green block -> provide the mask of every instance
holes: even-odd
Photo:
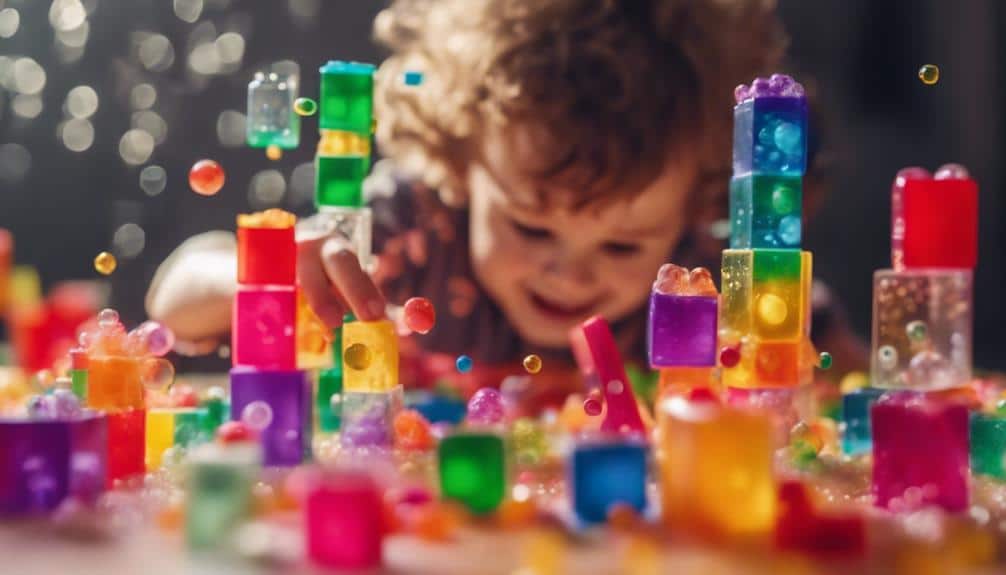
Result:
[[[755,249],[753,253],[753,281],[757,283],[780,281],[799,282],[801,273],[801,251],[797,249]]]
[[[490,513],[497,508],[504,498],[505,484],[504,444],[501,437],[490,434],[462,433],[442,439],[438,449],[441,494],[444,498],[459,501],[468,507],[473,513],[480,514]]]
[[[369,64],[352,62],[330,61],[320,69],[321,77],[319,124],[320,129],[349,131],[367,135],[371,133],[373,114],[373,88],[374,66]]]
[[[74,394],[82,403],[86,401],[87,397],[88,374],[88,370],[79,370],[70,369],[69,373],[71,381],[71,389]]]
[[[341,325],[331,331],[333,338],[331,348],[333,364],[329,371],[333,371],[340,376],[342,375],[343,365],[342,349],[343,333],[343,329]],[[348,320],[344,318],[344,321],[353,321],[352,319]]]
[[[316,206],[361,207],[363,204],[362,185],[369,169],[370,158],[366,156],[317,156],[316,161]]]
[[[256,480],[256,469],[251,461],[243,462],[232,460],[225,451],[214,445],[207,445],[208,450],[193,462],[190,469],[188,496],[185,515],[186,539],[189,547],[193,549],[210,549],[226,542],[233,536],[233,530],[252,514],[252,488]]]
[[[1006,454],[1006,416],[996,414],[980,413],[971,413],[970,428],[970,460],[973,473],[987,475],[1000,479],[1006,479],[1006,471],[1003,464],[1003,459]]]
[[[782,176],[753,174],[732,179],[730,185],[730,199],[731,231],[730,247],[734,249],[783,248],[796,249],[800,247],[802,230],[801,226],[802,178],[798,176]]]
[[[200,420],[200,426],[203,432],[207,434],[211,438],[215,435],[217,428],[229,419],[230,406],[228,402],[218,398],[207,399],[203,404],[202,416]]]
[[[334,368],[324,370],[319,374],[316,398],[316,405],[319,416],[319,428],[326,433],[340,430],[342,410],[340,402],[333,406],[332,397],[336,395],[341,396],[343,388],[341,366],[338,370]]]
[[[206,414],[206,410],[202,408],[178,409],[174,415],[174,445],[188,446],[193,444],[206,442],[212,439],[212,434],[206,434],[203,424]]]

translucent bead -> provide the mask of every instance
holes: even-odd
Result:
[[[361,343],[356,343],[347,347],[343,355],[344,363],[352,369],[359,371],[367,370],[371,362],[371,353],[368,347]]]
[[[931,64],[925,64],[919,69],[918,74],[919,79],[926,85],[935,85],[938,81],[940,72],[938,66]]]
[[[473,362],[472,358],[466,355],[460,355],[456,360],[456,368],[459,373],[466,373],[470,372],[473,367]]]
[[[728,368],[735,367],[740,361],[741,355],[739,346],[724,346],[720,351],[720,364],[724,367]]]
[[[894,347],[887,345],[878,349],[878,358],[881,368],[887,370],[893,369],[897,366],[898,360],[898,354]]]
[[[917,342],[921,342],[925,340],[927,336],[927,327],[926,323],[920,320],[915,320],[910,322],[906,326],[906,334],[910,340]]]
[[[540,372],[542,368],[542,360],[538,355],[530,354],[523,359],[523,366],[526,371],[531,374],[536,374]]]
[[[785,321],[788,314],[787,304],[782,298],[775,294],[767,293],[758,298],[757,311],[758,315],[762,322],[769,325],[780,325]]]
[[[99,326],[104,327],[111,327],[117,325],[119,322],[119,314],[114,309],[106,308],[99,312],[97,318]]]
[[[775,129],[773,134],[776,147],[787,155],[793,155],[799,153],[802,142],[801,128],[797,125],[789,122],[781,122]]]
[[[790,215],[782,218],[779,222],[777,233],[782,242],[787,245],[794,246],[800,243],[802,234],[801,225],[801,218],[798,216]]]
[[[602,396],[600,392],[596,390],[592,390],[588,395],[583,404],[584,412],[589,416],[594,417],[600,415],[603,409],[603,405]]]
[[[221,190],[225,181],[225,174],[223,168],[215,161],[207,159],[203,159],[195,163],[190,170],[189,175],[189,183],[192,190],[200,195],[209,196],[213,196]]]
[[[827,370],[831,368],[833,363],[833,359],[831,354],[827,352],[821,352],[818,359],[818,363],[819,367],[823,370]]]
[[[246,405],[242,411],[241,420],[250,428],[255,431],[262,431],[267,428],[272,421],[273,415],[271,407],[265,401],[255,401]]]
[[[433,439],[430,429],[430,424],[418,411],[407,409],[398,413],[393,420],[393,426],[395,437],[395,445],[405,450],[427,450],[433,446]]]
[[[502,421],[505,413],[502,394],[494,388],[482,388],[477,391],[468,402],[468,409],[467,418],[469,422],[480,424],[495,424]]]
[[[165,325],[155,321],[149,321],[142,324],[138,329],[142,339],[144,347],[147,353],[159,357],[167,354],[173,348],[175,341],[175,337],[173,331]]]
[[[278,146],[274,145],[270,145],[266,147],[266,155],[269,160],[273,161],[277,161],[281,159],[283,155],[283,150]]]
[[[103,275],[109,275],[114,272],[117,267],[117,260],[115,256],[109,252],[103,251],[96,256],[94,260],[94,269],[99,273]]]
[[[300,97],[295,100],[294,105],[294,110],[299,116],[306,117],[314,115],[317,110],[317,102],[310,98]]]
[[[916,387],[944,388],[953,386],[955,379],[955,371],[953,367],[944,356],[937,352],[929,350],[925,350],[914,355],[909,362],[909,378],[912,385]]]
[[[428,299],[420,297],[413,297],[406,301],[403,309],[404,319],[407,327],[414,332],[422,334],[428,333],[434,326],[436,316],[434,306]]]

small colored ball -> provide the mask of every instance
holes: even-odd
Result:
[[[787,122],[781,122],[776,128],[774,132],[774,141],[777,148],[788,155],[792,155],[797,154],[800,150],[800,146],[802,143],[802,132],[799,126],[793,123]]]
[[[920,320],[910,321],[906,326],[906,334],[911,341],[920,342],[925,340],[927,336],[927,327],[926,323]]]
[[[777,229],[777,233],[780,239],[785,245],[794,246],[798,245],[801,241],[802,233],[801,227],[802,223],[799,216],[789,215],[781,218]]]
[[[308,117],[314,115],[317,111],[317,103],[312,98],[302,97],[296,99],[294,103],[294,110],[297,115],[304,117]]]
[[[111,327],[117,325],[119,322],[119,314],[113,309],[107,308],[100,311],[97,316],[97,320],[100,327]]]
[[[720,351],[720,364],[724,367],[729,368],[734,367],[739,364],[741,357],[739,346],[724,346]]]
[[[877,353],[878,355],[878,361],[881,368],[887,370],[893,369],[897,366],[898,360],[898,354],[894,347],[889,345],[885,345],[878,349]]]
[[[226,421],[217,428],[216,435],[218,441],[225,444],[243,442],[252,440],[254,435],[251,429],[242,421]]]
[[[356,343],[347,347],[343,354],[343,358],[345,365],[352,369],[359,371],[366,370],[369,366],[371,362],[371,353],[368,347],[361,343]]]
[[[482,388],[475,392],[469,401],[467,407],[467,418],[469,422],[480,424],[496,424],[503,420],[505,412],[502,394],[498,390],[491,388]]]
[[[824,370],[827,370],[831,368],[833,363],[833,359],[832,355],[828,352],[821,352],[819,356],[819,367]]]
[[[843,395],[868,386],[870,382],[869,377],[866,373],[857,371],[849,373],[842,378],[840,382],[840,390]]]
[[[934,85],[938,82],[940,73],[938,66],[931,64],[926,64],[919,69],[918,74],[919,79],[926,85]]]
[[[281,159],[283,155],[283,150],[279,146],[271,145],[266,148],[266,155],[269,160],[273,161],[277,161]]]
[[[786,319],[788,314],[787,304],[780,296],[769,293],[761,296],[758,300],[757,309],[758,315],[763,323],[773,326],[781,325]]]
[[[542,368],[542,360],[538,355],[530,354],[523,359],[523,366],[526,371],[531,374],[536,374],[540,372]]]
[[[588,395],[583,404],[584,412],[589,416],[594,417],[600,415],[603,409],[602,394],[597,390],[592,390]]]
[[[800,420],[790,431],[790,441],[792,446],[797,449],[807,449],[811,450],[815,453],[819,453],[824,445],[824,441],[812,426]]]
[[[456,368],[459,373],[467,373],[471,371],[473,367],[473,362],[472,358],[466,355],[462,355],[457,358],[456,363]]]
[[[208,196],[216,195],[222,188],[225,181],[225,174],[223,168],[216,161],[205,159],[195,163],[190,170],[189,175],[189,183],[193,191],[201,195]]]
[[[404,320],[408,328],[416,333],[425,334],[432,330],[434,326],[436,318],[435,308],[432,303],[428,299],[420,297],[413,297],[406,301],[403,309],[404,315]]]
[[[94,269],[99,273],[106,276],[111,274],[117,269],[117,260],[115,256],[109,252],[103,251],[96,256],[94,260]]]
[[[790,186],[782,185],[777,185],[773,191],[771,197],[771,204],[774,211],[778,214],[788,214],[794,211],[796,204],[796,196],[795,192]]]
[[[393,420],[393,426],[395,437],[395,445],[401,449],[421,451],[428,450],[433,446],[434,442],[429,423],[418,411],[407,409],[398,413]]]
[[[253,401],[245,406],[242,411],[241,420],[251,429],[257,431],[261,431],[267,428],[272,421],[273,415],[271,407],[265,401]]]

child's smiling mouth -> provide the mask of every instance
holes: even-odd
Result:
[[[591,314],[600,301],[600,297],[585,304],[579,305],[572,305],[539,295],[533,291],[529,290],[528,295],[533,307],[540,314],[554,320],[569,321],[585,318]]]

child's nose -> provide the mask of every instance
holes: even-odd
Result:
[[[553,279],[578,285],[582,287],[589,285],[596,281],[593,258],[588,254],[566,249],[557,249],[546,261],[544,272]]]

